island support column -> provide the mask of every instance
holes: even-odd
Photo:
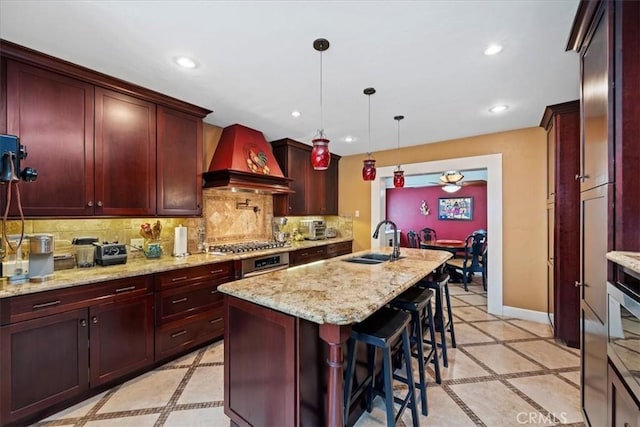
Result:
[[[344,405],[343,401],[344,397],[343,355],[342,346],[348,339],[350,335],[351,329],[351,325],[320,324],[319,333],[321,339],[328,344],[329,348],[328,355],[326,362],[327,366],[327,392],[326,415],[326,425],[329,427],[344,427]]]

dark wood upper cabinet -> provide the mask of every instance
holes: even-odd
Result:
[[[0,88],[6,88],[0,96],[0,129],[19,137],[28,154],[22,165],[35,168],[39,175],[35,182],[21,184],[23,213],[29,217],[138,216],[164,215],[171,216],[196,216],[201,214],[202,196],[202,120],[210,111],[5,41],[0,39],[1,68]],[[14,218],[20,212],[12,206],[10,213]]]
[[[39,175],[37,181],[20,184],[21,198],[24,214],[28,216],[76,216],[93,215],[94,175],[94,86],[78,80],[12,60],[6,60],[7,104],[7,133],[20,136],[20,143],[26,147],[28,155],[23,164],[37,169]],[[17,215],[18,211],[14,203],[10,214]]]
[[[274,155],[285,176],[293,179],[289,186],[296,193],[283,195],[274,195],[274,216],[299,215],[338,215],[338,167],[340,156],[332,154],[330,165],[326,171],[317,171],[313,169],[310,159],[312,147],[288,138],[271,142],[273,149]]]
[[[99,215],[154,215],[156,210],[156,106],[152,103],[102,88],[96,87],[95,92],[95,212]]]
[[[157,215],[202,215],[202,173],[203,129],[202,120],[196,117],[166,107],[158,106],[157,113],[157,178]]]

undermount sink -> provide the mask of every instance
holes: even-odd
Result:
[[[374,253],[365,254],[360,256],[347,259],[344,259],[345,262],[357,263],[362,264],[378,264],[387,261],[391,260],[391,255],[387,254]],[[399,257],[402,258],[404,257]]]

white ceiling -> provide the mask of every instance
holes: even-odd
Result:
[[[400,146],[414,145],[539,125],[545,106],[579,98],[579,67],[577,53],[564,51],[579,0],[524,1],[211,1],[114,1],[0,0],[0,37],[215,111],[204,121],[221,127],[237,123],[262,131],[268,140],[289,137],[309,144],[320,127],[320,53],[311,47],[315,38],[328,38],[332,46],[322,54],[324,127],[332,152],[345,155],[397,148],[399,124],[392,118],[400,113],[406,117],[400,124]],[[200,66],[193,70],[179,69],[172,60],[179,55],[191,55]],[[484,48],[495,41],[504,45],[503,52],[495,56],[484,56]],[[510,109],[500,115],[487,112],[495,104],[508,104]],[[371,86],[378,91],[369,99],[362,91]],[[297,120],[290,115],[294,109],[303,114]],[[370,140],[368,127],[369,101],[371,106]],[[355,136],[356,142],[344,142],[346,136]]]

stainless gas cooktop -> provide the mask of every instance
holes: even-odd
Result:
[[[251,241],[247,242],[234,243],[220,244],[215,244],[209,245],[208,250],[210,252],[239,253],[250,252],[285,247],[290,247],[291,245],[284,242],[270,241]]]

